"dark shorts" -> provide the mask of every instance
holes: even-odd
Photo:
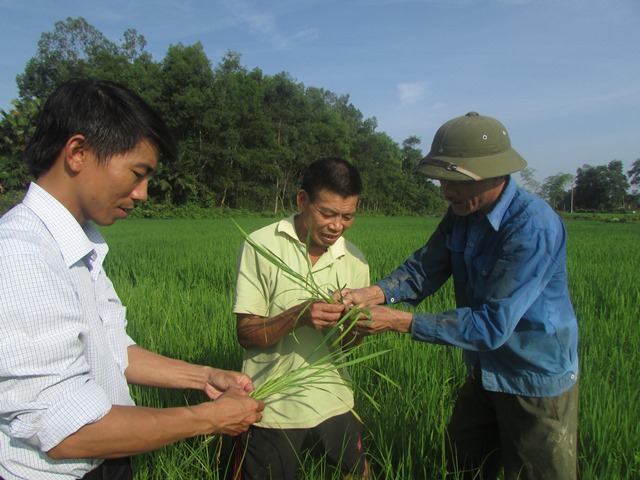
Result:
[[[364,475],[366,464],[361,437],[361,424],[350,411],[346,413],[333,417],[312,428],[306,429],[274,429],[254,427],[238,438],[236,456],[236,468],[241,468],[241,480],[287,480],[294,479],[306,451],[312,451],[316,457],[325,457],[330,464],[340,468],[343,472]]]
[[[106,460],[99,466],[95,469],[87,473],[81,480],[133,480],[133,471],[131,465],[130,457],[124,457],[126,458],[110,459]]]
[[[447,453],[449,472],[467,470],[467,476],[452,476],[456,478],[495,479],[503,467],[505,480],[537,480],[544,479],[573,480],[577,478],[577,466],[578,384],[556,397],[530,397],[486,391],[479,380],[469,377],[458,394],[448,429]]]

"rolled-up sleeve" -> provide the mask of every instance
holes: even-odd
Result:
[[[92,376],[86,357],[90,332],[83,318],[77,294],[65,276],[45,260],[29,255],[11,255],[0,258],[0,291],[2,307],[0,311],[0,349],[3,353],[0,365],[0,422],[11,437],[27,443],[33,447],[46,452],[83,426],[98,420],[109,412],[111,405],[107,395]]]

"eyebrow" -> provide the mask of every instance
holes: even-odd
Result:
[[[336,210],[331,209],[324,207],[320,207],[322,208],[317,208],[322,214],[331,215],[352,216],[356,215],[356,211],[342,213]]]
[[[157,170],[156,169],[156,168],[151,166],[146,162],[138,162],[133,165],[133,168],[143,169],[145,171],[145,175],[149,175]]]

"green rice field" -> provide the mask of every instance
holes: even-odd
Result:
[[[567,220],[570,291],[580,326],[580,470],[582,479],[640,479],[640,382],[640,224],[577,220]],[[153,351],[192,362],[239,370],[243,353],[235,338],[235,320],[231,310],[233,300],[236,258],[243,237],[230,219],[208,220],[129,220],[101,229],[111,249],[105,266],[127,310],[129,334],[142,346]],[[389,348],[388,353],[350,368],[356,391],[356,409],[364,423],[365,443],[373,479],[444,479],[444,429],[449,418],[457,388],[463,380],[464,370],[459,349],[414,342],[407,335],[386,334],[367,339],[356,355]],[[233,479],[231,463],[233,439],[222,437],[198,437],[135,458],[136,479]],[[364,252],[370,263],[373,282],[383,277],[424,243],[435,227],[439,218],[359,217],[346,236]],[[205,401],[202,392],[168,391],[134,387],[134,395],[139,406],[166,407]],[[300,479],[341,478],[323,460],[306,458]],[[416,311],[440,311],[454,307],[452,289],[446,288],[420,305]],[[248,232],[271,222],[275,219],[244,218],[235,220]],[[381,381],[376,370],[396,382]]]

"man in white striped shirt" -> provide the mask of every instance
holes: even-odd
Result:
[[[26,149],[25,159],[35,178],[23,201],[0,219],[0,444],[0,478],[5,480],[26,479],[96,479],[123,480],[133,478],[128,456],[197,435],[214,433],[236,435],[261,419],[263,403],[248,396],[254,385],[245,374],[186,363],[158,355],[137,346],[126,333],[125,309],[101,266],[109,248],[93,224],[108,225],[127,215],[137,202],[146,200],[148,179],[161,156],[169,161],[175,158],[175,145],[164,122],[141,98],[120,85],[109,82],[89,80],[61,85],[43,107],[36,133]],[[201,389],[212,400],[190,407],[157,409],[134,406],[127,383],[160,387]]]

